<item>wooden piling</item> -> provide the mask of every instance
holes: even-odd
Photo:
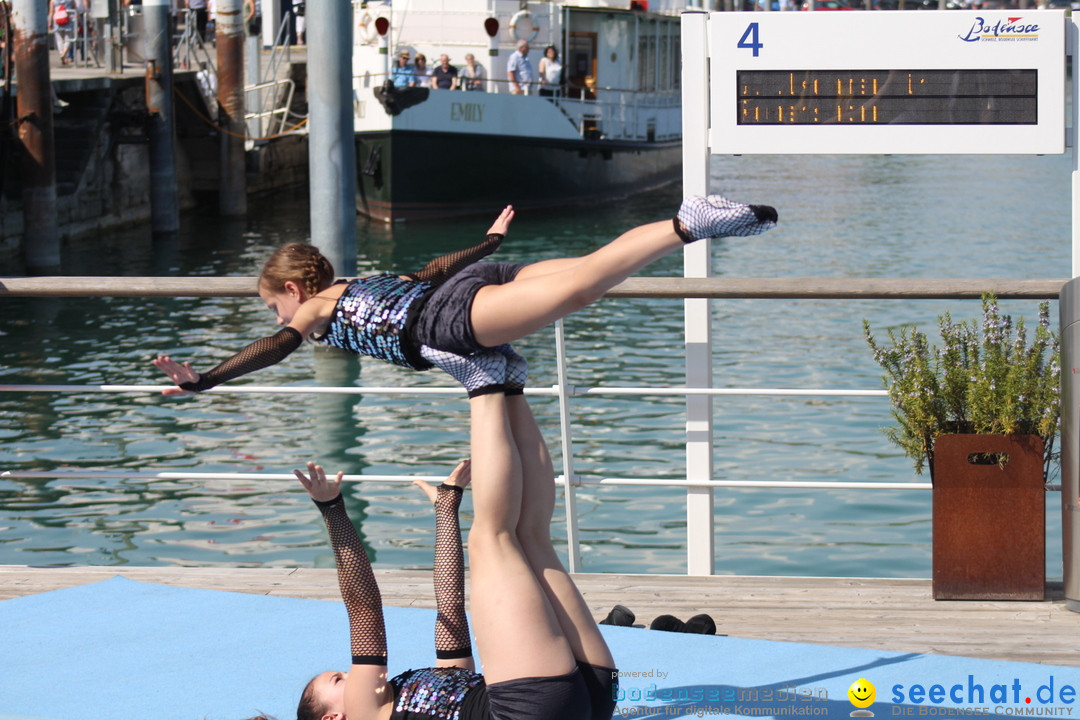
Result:
[[[40,273],[58,269],[60,265],[60,242],[57,216],[55,150],[52,91],[49,65],[47,4],[38,0],[14,0],[11,9],[14,32],[15,64],[18,79],[17,108],[18,137],[23,147],[21,167],[23,184],[24,228],[23,249],[28,270],[32,273]]]

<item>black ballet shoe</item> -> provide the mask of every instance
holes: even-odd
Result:
[[[632,626],[636,618],[633,612],[624,606],[616,604],[605,618],[597,624],[629,627]]]
[[[682,631],[686,633],[691,633],[711,635],[716,635],[716,625],[713,619],[707,614],[699,614],[692,617],[685,623]]]
[[[650,625],[650,629],[655,630],[659,630],[669,632],[684,632],[685,624],[680,620],[674,616],[665,614],[654,619]]]

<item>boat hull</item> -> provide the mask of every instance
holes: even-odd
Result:
[[[491,214],[509,203],[519,208],[559,207],[609,201],[677,182],[681,175],[681,142],[618,142],[397,130],[356,133],[358,211],[371,218],[386,221]]]

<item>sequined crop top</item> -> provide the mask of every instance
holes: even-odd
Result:
[[[394,701],[391,720],[488,720],[490,713],[483,676],[460,668],[425,668],[407,671],[389,680],[394,692]]]
[[[430,368],[430,364],[419,355],[409,338],[413,321],[434,286],[428,282],[406,279],[390,273],[351,280],[338,300],[326,331],[318,341],[338,348],[373,357],[395,364],[419,370]]]

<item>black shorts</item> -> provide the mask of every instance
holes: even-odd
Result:
[[[412,339],[415,347],[422,345],[449,352],[465,355],[486,349],[476,341],[470,315],[473,301],[480,288],[489,285],[500,285],[512,281],[524,265],[516,263],[498,262],[477,262],[468,266],[437,287],[426,300],[412,326]]]
[[[612,694],[614,670],[579,662],[577,667],[569,674],[551,677],[523,678],[487,685],[487,695],[491,720],[610,720],[616,704]]]

